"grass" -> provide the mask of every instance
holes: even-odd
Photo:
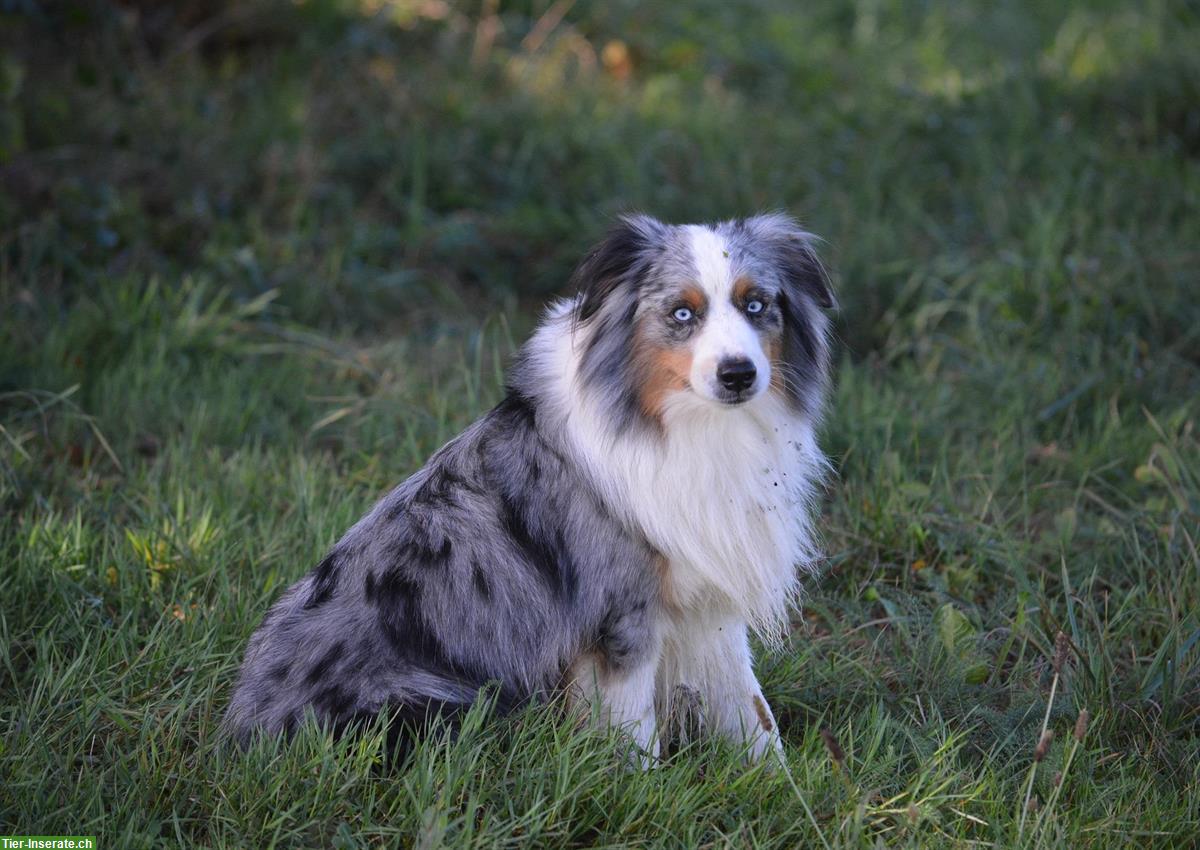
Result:
[[[1195,3],[776,2],[439,4],[239,2],[0,4],[0,832],[97,834],[107,848],[322,846],[1184,847],[1200,836],[1200,57]],[[828,562],[780,652],[760,653],[761,676],[785,737],[790,775],[744,769],[735,753],[701,742],[650,773],[625,772],[607,736],[573,731],[550,709],[488,724],[481,706],[457,741],[433,737],[401,774],[380,767],[380,734],[334,743],[315,732],[231,758],[215,734],[245,640],[266,609],[376,498],[499,398],[505,359],[613,212],[633,207],[685,221],[787,207],[823,236],[839,281],[841,359],[823,440],[838,470],[820,521]]]

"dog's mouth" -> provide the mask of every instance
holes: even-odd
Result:
[[[723,406],[730,407],[736,407],[744,404],[755,398],[757,394],[752,387],[746,390],[736,391],[737,392],[721,389],[716,395],[715,400]]]

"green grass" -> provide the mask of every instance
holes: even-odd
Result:
[[[229,4],[0,3],[0,834],[99,834],[105,847],[417,846],[1185,847],[1200,834],[1200,54],[1200,12],[1193,2],[953,3],[890,0],[661,4],[575,2],[556,26],[551,4],[390,4],[260,2]],[[838,469],[820,520],[828,559],[781,651],[759,653],[763,686],[779,717],[792,775],[745,769],[736,754],[702,742],[650,773],[626,772],[610,738],[573,731],[552,707],[489,724],[478,711],[459,740],[431,739],[402,773],[382,767],[379,734],[334,743],[315,733],[232,757],[215,735],[245,641],[268,606],[380,495],[499,398],[505,360],[614,212],[637,207],[677,221],[787,207],[828,240],[825,255],[838,272],[840,361],[823,440]],[[1080,710],[1091,715],[1082,744],[1072,736]],[[1034,754],[1044,727],[1055,734],[1041,761]]]

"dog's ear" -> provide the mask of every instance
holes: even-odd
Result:
[[[597,313],[612,293],[623,285],[636,286],[641,275],[645,273],[653,259],[655,245],[660,244],[665,225],[653,218],[642,214],[624,215],[609,232],[604,240],[593,248],[576,269],[571,278],[572,286],[580,296],[576,314],[580,321],[586,321]]]
[[[819,306],[826,309],[836,308],[837,303],[832,291],[830,279],[813,246],[818,237],[805,231],[790,217],[778,214],[760,217],[772,233],[780,269],[788,289],[795,294],[805,294]]]
[[[813,246],[817,238],[805,231],[790,216],[769,213],[749,220],[745,223],[756,239],[762,242],[782,280],[781,305],[784,316],[783,341],[781,363],[788,395],[796,406],[812,415],[818,415],[829,370],[830,360],[829,321],[822,311],[836,306],[829,277]]]

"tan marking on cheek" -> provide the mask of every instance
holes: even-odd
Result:
[[[769,711],[762,697],[755,693],[752,697],[752,703],[760,724],[765,731],[769,732],[773,731],[774,727]]]
[[[639,406],[646,415],[661,423],[665,397],[672,392],[686,389],[689,385],[689,377],[692,366],[692,351],[687,345],[676,348],[667,348],[648,340],[643,329],[639,328],[634,352],[635,370],[639,384],[638,389]]]

